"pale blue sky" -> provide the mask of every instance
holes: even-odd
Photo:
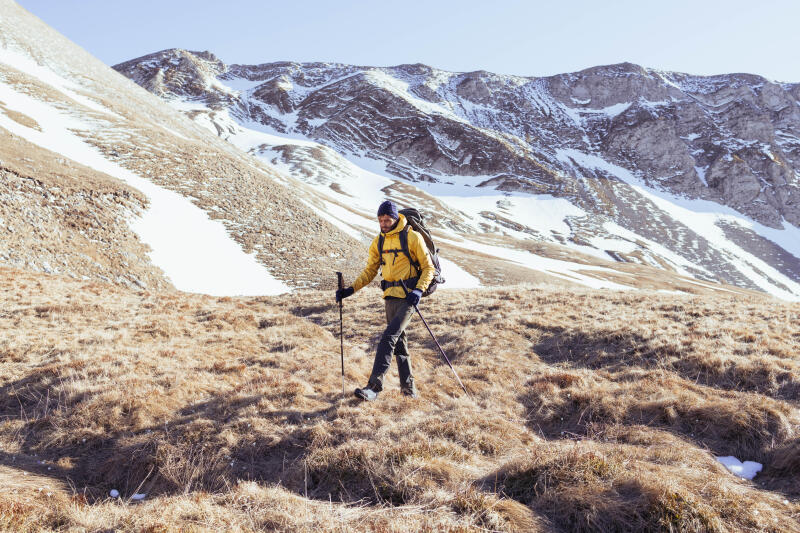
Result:
[[[25,8],[109,65],[170,47],[212,51],[227,63],[259,63],[275,61],[329,61],[360,65],[385,66],[419,62],[452,71],[486,70],[499,73],[538,76],[569,72],[592,66],[629,61],[645,66],[699,74],[750,72],[782,81],[800,82],[800,0],[683,0],[656,2],[641,0],[544,1],[498,0],[491,1],[411,0],[404,1],[244,0],[213,1],[199,0],[17,0]]]

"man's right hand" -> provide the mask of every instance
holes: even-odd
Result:
[[[336,291],[336,303],[340,302],[344,299],[354,294],[354,290],[352,286],[347,288],[343,288]]]

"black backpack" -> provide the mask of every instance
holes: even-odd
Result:
[[[422,236],[427,248],[435,269],[435,274],[427,289],[423,292],[423,296],[428,296],[434,292],[439,284],[445,283],[445,279],[442,276],[438,253],[439,249],[436,248],[431,235],[424,224],[422,216],[417,209],[411,208],[399,210],[399,213],[404,215],[408,223],[406,227],[403,231],[399,232],[399,237],[402,251],[417,271],[417,277],[421,274],[421,265],[413,259],[410,253],[408,243],[408,228],[410,227]],[[381,264],[383,264],[383,252],[384,236],[382,232],[379,236],[378,248],[381,259]],[[393,286],[400,286],[400,282],[389,282],[383,281],[381,285],[384,290],[388,287]]]

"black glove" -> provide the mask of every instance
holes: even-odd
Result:
[[[414,289],[413,291],[407,294],[406,299],[409,304],[413,306],[417,306],[422,296],[422,291],[418,289]]]
[[[354,294],[354,290],[352,286],[347,288],[343,288],[336,291],[336,303],[340,302],[344,299]]]

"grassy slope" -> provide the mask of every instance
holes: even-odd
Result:
[[[340,397],[338,313],[328,292],[305,292],[282,298],[217,298],[179,293],[147,293],[0,267],[0,474],[0,528],[12,529],[245,530],[263,529],[380,531],[567,530],[799,530],[800,416],[797,411],[799,392],[800,305],[755,298],[623,293],[525,287],[438,293],[422,307],[472,395],[464,398],[418,320],[410,334],[421,399],[412,401],[399,395],[394,366],[379,402],[362,405],[349,398],[349,389],[365,382],[381,325],[381,301],[373,288],[345,301],[347,398]],[[764,462],[765,470],[752,483],[736,479],[712,458],[712,454]],[[148,493],[143,503],[119,503],[105,497],[115,487],[126,499],[137,491]]]

